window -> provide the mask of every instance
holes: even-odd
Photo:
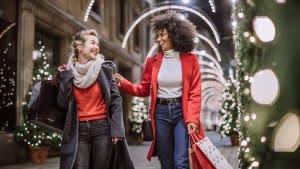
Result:
[[[13,129],[15,125],[16,121],[16,84],[17,56],[16,52],[17,38],[17,29],[14,23],[10,22],[0,19],[0,66],[0,99],[1,97],[0,104],[0,131],[8,131]]]
[[[133,43],[134,45],[134,49],[137,51],[139,51],[140,45],[140,25],[139,25],[135,28],[134,33],[134,39]],[[132,19],[134,19],[138,18],[138,13],[135,9],[133,12],[133,14],[134,18]]]
[[[47,61],[51,69],[54,71],[58,65],[59,63],[59,38],[45,31],[38,28],[37,27],[35,34],[34,50],[33,52],[34,68],[38,67],[37,66],[36,64],[43,58],[41,57],[47,57]]]
[[[118,3],[117,16],[118,20],[117,24],[118,22],[118,33],[121,38],[123,38],[124,34],[125,34],[126,24],[125,25],[126,18],[127,16],[125,10],[126,12],[126,8],[125,1],[123,0],[119,0]]]
[[[90,16],[95,20],[98,22],[101,22],[101,7],[100,0],[95,0],[95,1],[90,12]],[[89,2],[90,4],[90,1]]]

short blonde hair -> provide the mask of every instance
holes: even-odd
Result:
[[[85,36],[90,35],[98,37],[98,34],[96,30],[94,29],[88,29],[84,30],[77,32],[73,38],[73,40],[71,46],[72,53],[73,63],[77,61],[78,57],[78,51],[77,47],[80,45],[83,45],[85,41],[86,41]]]

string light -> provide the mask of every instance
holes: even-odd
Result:
[[[15,91],[14,89],[16,85],[15,78],[15,72],[11,70],[11,65],[8,61],[7,58],[9,58],[9,51],[11,50],[12,44],[13,43],[9,42],[4,50],[2,58],[0,63],[3,67],[0,70],[0,94],[1,98],[0,109],[2,109],[10,107],[14,105],[15,103]]]
[[[89,0],[87,8],[85,12],[84,18],[84,22],[87,22],[88,18],[90,14],[90,12],[95,1],[96,0]]]

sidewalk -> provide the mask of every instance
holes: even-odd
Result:
[[[142,145],[131,145],[129,146],[132,158],[135,165],[136,169],[158,169],[160,168],[160,164],[157,158],[158,157],[152,158],[152,162],[148,162],[146,159],[146,155],[148,151],[149,145],[150,147],[150,142],[144,142],[144,144]],[[206,132],[206,134],[211,140],[219,149],[233,167],[234,169],[238,169],[237,150],[239,149],[236,147],[231,147],[230,144],[230,139],[228,138],[221,139],[219,135],[215,132]],[[41,165],[37,165],[30,162],[29,163],[13,165],[8,166],[0,167],[0,169],[58,169],[58,166],[59,158],[55,157],[57,158],[49,158],[46,163],[46,164]]]

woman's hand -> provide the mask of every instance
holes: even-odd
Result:
[[[64,72],[62,71],[70,70],[69,66],[65,64],[62,65],[57,68],[59,72]]]
[[[198,127],[195,123],[190,122],[187,124],[188,134],[195,133],[193,132],[198,133],[199,132],[199,128]]]
[[[120,140],[122,139],[119,137],[112,137],[112,143],[115,144]]]
[[[115,73],[114,76],[116,80],[118,86],[121,86],[121,83],[124,78],[123,76],[117,73]]]

